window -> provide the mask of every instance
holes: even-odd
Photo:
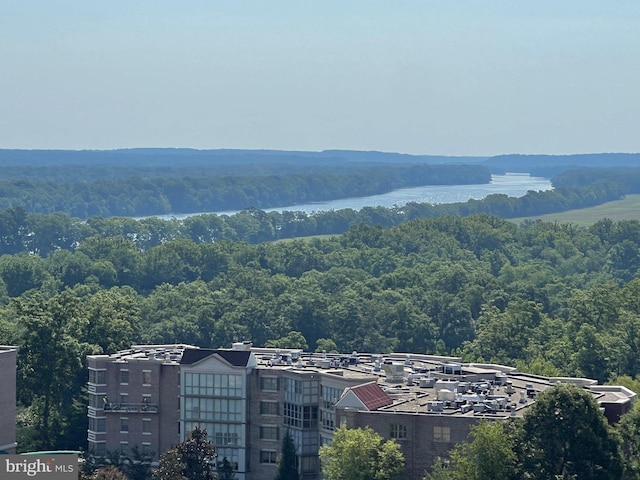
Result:
[[[89,430],[98,433],[102,433],[106,432],[106,418],[96,418],[90,417],[89,420]]]
[[[260,453],[260,463],[265,464],[276,464],[277,460],[277,453],[276,451],[266,450],[261,450]]]
[[[279,413],[278,403],[276,402],[262,401],[260,403],[260,414],[263,415],[278,415]]]
[[[124,404],[128,403],[129,397],[128,393],[120,393],[120,404]]]
[[[334,413],[329,411],[321,410],[320,411],[321,423],[323,427],[324,428],[330,430],[334,430],[335,422],[334,417]]]
[[[104,457],[106,454],[106,443],[104,442],[99,442],[95,443],[90,443],[90,448],[93,452],[96,457]]]
[[[434,441],[439,442],[450,442],[450,427],[444,426],[434,426],[433,433],[433,437]]]
[[[185,373],[185,395],[191,395],[225,397],[242,397],[243,394],[242,375],[220,374]]]
[[[260,380],[260,386],[261,390],[266,391],[278,391],[278,378],[276,377],[261,377]]]
[[[128,417],[121,417],[120,420],[120,432],[123,433],[128,433],[129,431],[129,421]]]
[[[305,406],[288,403],[284,403],[284,423],[287,425],[299,428],[316,428],[318,421],[318,406]]]
[[[120,372],[120,384],[128,384],[129,382],[129,370],[127,369],[121,369]]]
[[[121,455],[127,455],[128,453],[129,447],[128,442],[120,442],[120,451]]]
[[[142,419],[142,431],[143,435],[150,435],[151,433],[151,419],[147,419],[146,418]]]
[[[407,437],[407,427],[406,425],[396,424],[392,424],[390,427],[390,438],[395,439],[406,439]]]
[[[89,406],[98,409],[103,409],[106,402],[107,403],[109,402],[104,394],[91,394],[90,392],[89,397]]]
[[[260,426],[260,438],[264,440],[272,440],[276,441],[279,440],[279,428],[276,426]]]
[[[304,404],[314,404],[318,403],[319,384],[317,380],[303,380],[288,378],[284,378],[284,384],[285,400],[293,403]]]
[[[233,470],[236,471],[238,470],[239,460],[239,450],[236,448],[221,448],[216,449],[217,453],[216,462],[218,467],[222,466],[223,460],[227,459],[231,465]]]
[[[213,443],[216,445],[238,445],[238,440],[239,438],[237,433],[233,432],[217,432],[213,437]]]
[[[340,397],[342,393],[343,389],[336,388],[324,386],[321,387],[322,406],[327,409],[333,409],[335,404]]]
[[[149,442],[142,442],[142,454],[145,455],[151,455],[152,451],[151,450],[151,443]]]
[[[228,399],[189,397],[185,397],[184,401],[185,409],[185,419],[190,420],[211,420],[239,422],[243,421],[244,415],[243,400]]]
[[[143,385],[150,385],[151,383],[151,373],[153,373],[149,370],[144,370],[142,371],[143,377],[142,381]]]
[[[311,473],[316,472],[317,468],[317,457],[306,456],[302,456],[304,457],[301,457],[301,464],[303,473]]]
[[[97,385],[106,385],[106,370],[94,370],[90,369],[89,372],[89,383]]]

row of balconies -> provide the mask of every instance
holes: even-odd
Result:
[[[105,403],[103,409],[105,412],[128,413],[158,413],[158,404],[143,403]]]

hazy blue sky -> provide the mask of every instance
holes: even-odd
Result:
[[[44,148],[105,149],[127,147],[247,148],[319,150],[336,148],[430,154],[571,153],[615,151],[640,152],[640,0],[435,1],[275,0],[256,1],[174,0],[0,0],[0,148]]]

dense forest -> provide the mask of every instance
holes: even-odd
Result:
[[[57,250],[44,257],[25,253],[0,256],[0,342],[20,345],[18,396],[22,409],[20,433],[22,448],[83,446],[86,427],[82,393],[86,378],[84,356],[89,353],[112,352],[135,343],[188,343],[205,347],[225,347],[238,340],[251,340],[257,345],[290,346],[337,351],[407,351],[462,355],[466,360],[514,364],[535,374],[588,376],[603,382],[640,374],[640,314],[638,269],[640,265],[640,221],[601,221],[586,230],[563,224],[531,222],[518,226],[497,217],[482,215],[415,220],[389,229],[361,224],[350,229],[344,236],[253,245],[225,240],[201,244],[182,238],[142,250],[123,236],[91,236],[70,250]]]

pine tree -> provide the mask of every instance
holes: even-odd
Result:
[[[278,473],[274,480],[299,480],[299,475],[297,465],[296,448],[292,437],[289,431],[287,431],[282,440],[282,452],[278,459]]]

